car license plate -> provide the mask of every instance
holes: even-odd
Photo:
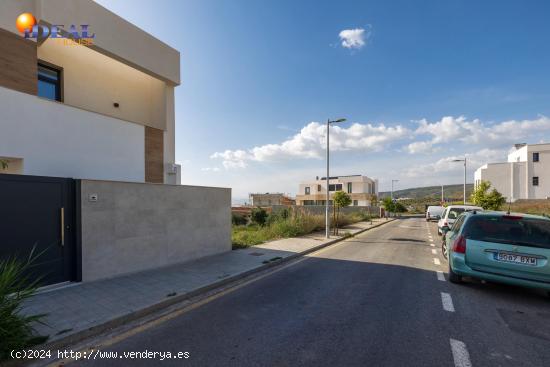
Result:
[[[511,263],[515,263],[533,266],[537,266],[537,258],[523,255],[519,255],[499,252],[494,254],[494,259],[498,261]]]

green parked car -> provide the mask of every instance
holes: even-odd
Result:
[[[443,254],[449,259],[449,280],[454,283],[460,283],[465,276],[497,282],[528,287],[544,289],[550,291],[550,220],[542,216],[510,214],[502,212],[475,212],[463,213],[457,220],[451,229],[445,233],[442,246]]]

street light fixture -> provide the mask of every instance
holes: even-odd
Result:
[[[465,155],[464,159],[455,159],[451,161],[454,162],[463,162],[464,166],[464,179],[463,196],[463,200],[464,206],[466,203],[466,181],[467,163],[467,159]]]
[[[346,120],[345,118],[341,118],[336,120],[332,120],[328,119],[327,121],[326,144],[326,190],[325,220],[326,230],[326,238],[330,237],[329,230],[330,232],[329,206],[330,195],[329,188],[330,188],[329,183],[330,179],[329,166],[329,137],[330,125],[337,123],[345,122]]]

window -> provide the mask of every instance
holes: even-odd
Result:
[[[310,194],[310,187],[305,187],[305,194],[308,195]]]
[[[496,216],[474,216],[469,218],[464,227],[463,233],[466,238],[478,241],[502,243],[508,244],[543,248],[550,249],[550,223],[548,220],[520,217],[494,215]]]
[[[358,206],[358,200],[353,200],[353,206]]]
[[[320,192],[321,190],[321,185],[317,185],[317,191]]]
[[[539,162],[539,154],[538,152],[534,152],[533,155],[533,162]]]
[[[348,193],[352,193],[352,184],[353,183],[349,182],[347,184],[347,191]]]
[[[58,101],[62,101],[61,82],[61,70],[52,66],[43,64],[44,63],[38,63],[38,96]]]
[[[329,191],[341,191],[342,189],[342,184],[330,184],[329,187]]]
[[[539,186],[539,177],[536,176],[532,178],[532,182],[533,186]]]

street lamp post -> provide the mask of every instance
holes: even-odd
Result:
[[[463,203],[466,204],[466,188],[467,170],[467,159],[465,155],[464,159],[454,159],[453,162],[463,162],[464,168],[464,179],[463,196]]]
[[[344,117],[339,119],[330,121],[330,119],[327,120],[326,137],[326,193],[325,214],[326,238],[330,237],[330,228],[329,207],[329,202],[330,198],[329,185],[330,178],[329,165],[329,137],[330,125],[336,123],[345,122],[346,120]]]

